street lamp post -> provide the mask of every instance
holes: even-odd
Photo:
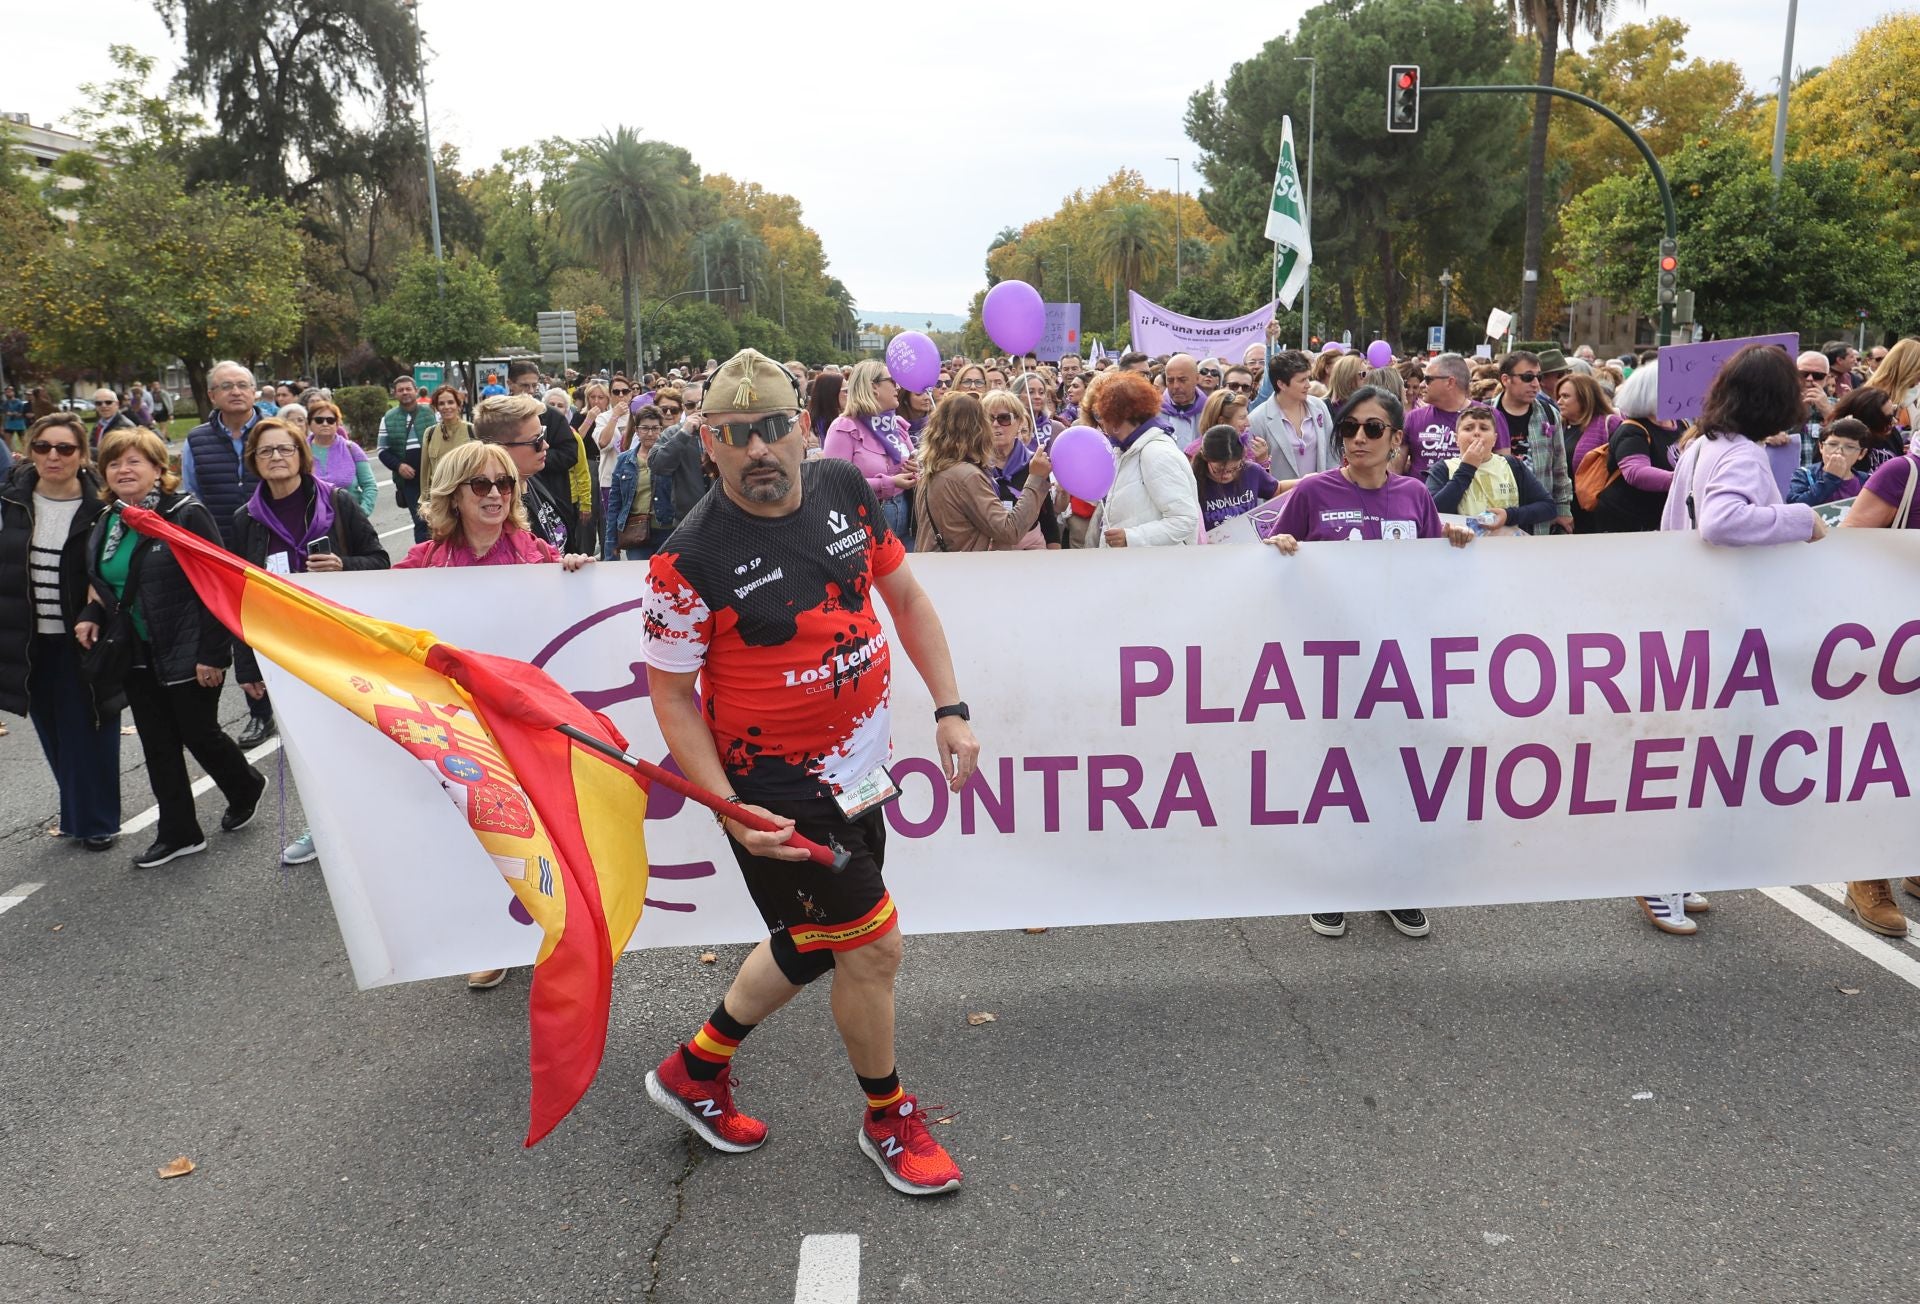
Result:
[[[1797,0],[1789,0],[1781,78],[1779,84],[1772,152],[1772,178],[1777,187],[1783,176],[1787,120],[1792,70],[1792,61],[1797,13]]]
[[[1442,320],[1442,352],[1446,351],[1446,334],[1450,305],[1450,290],[1454,279],[1451,274],[1450,270],[1443,270],[1438,279],[1443,291]]]
[[[778,268],[780,280],[780,304],[781,324],[783,332],[787,329],[787,319],[784,298],[784,285],[785,273],[788,263],[782,259],[778,264]]]
[[[1176,224],[1176,246],[1175,251],[1176,273],[1176,288],[1180,287],[1182,264],[1181,252],[1182,236],[1181,201],[1182,200],[1181,163],[1177,156],[1165,156],[1167,161],[1173,161],[1176,166],[1176,204],[1175,208]]]
[[[1312,232],[1313,158],[1314,154],[1315,114],[1317,103],[1317,58],[1310,56],[1296,56],[1294,62],[1308,62],[1310,78],[1309,123],[1307,150],[1307,171],[1303,223],[1310,245]],[[1311,266],[1309,262],[1302,285],[1301,300],[1301,350],[1306,351],[1309,347],[1308,311],[1310,298]]]
[[[433,246],[436,265],[438,298],[444,300],[444,264],[437,194],[435,159],[431,142],[426,93],[426,73],[421,32],[418,15],[418,0],[414,0],[409,6],[415,28],[418,81],[420,93],[423,136],[426,151],[428,195]]]

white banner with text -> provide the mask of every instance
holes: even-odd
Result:
[[[890,806],[887,877],[910,933],[1519,902],[1749,887],[1909,872],[1916,815],[1908,766],[1920,760],[1920,536],[1842,530],[1821,544],[1725,551],[1676,534],[1483,542],[1461,551],[1436,541],[1304,545],[1293,558],[1263,547],[915,556],[911,564],[941,613],[982,749],[980,772],[960,795],[948,794],[933,761],[930,697],[902,652],[893,660],[894,775],[904,794]],[[357,978],[363,987],[531,961],[539,938],[509,912],[513,896],[423,767],[343,709],[268,666],[280,726]],[[639,613],[644,566],[622,561],[564,575],[558,566],[309,576],[314,590],[372,615],[428,629],[454,643],[534,662],[620,726],[641,756],[666,757],[648,705]],[[653,876],[635,947],[713,944],[765,935],[718,829],[703,809],[656,792],[645,827]]]

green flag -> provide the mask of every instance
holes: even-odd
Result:
[[[1312,257],[1306,222],[1305,198],[1300,182],[1290,117],[1283,119],[1283,136],[1265,231],[1266,237],[1276,244],[1276,265],[1277,299],[1290,309],[1306,280]]]

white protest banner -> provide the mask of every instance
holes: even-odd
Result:
[[[913,557],[911,564],[941,613],[983,748],[980,774],[956,797],[936,778],[929,697],[903,654],[893,658],[894,775],[905,795],[889,808],[888,878],[907,931],[931,932],[1531,901],[1772,885],[1839,878],[1849,847],[1897,855],[1916,826],[1909,766],[1920,765],[1920,537],[1909,531],[1839,531],[1819,545],[1717,550],[1688,535],[1632,535],[1450,547],[1438,541],[1303,545],[1293,558],[1261,546]],[[364,986],[530,961],[538,939],[509,915],[511,894],[424,768],[340,707],[268,666],[278,717],[357,978]],[[430,629],[453,642],[533,661],[617,722],[643,757],[666,755],[646,703],[639,608],[644,567],[617,562],[569,575],[549,566],[307,576],[314,589],[370,614]],[[721,835],[703,810],[657,793],[645,827],[654,876],[635,946],[702,945],[764,936]],[[1044,656],[1022,645],[1043,630]],[[1077,595],[1062,621],[1059,594]]]
[[[1242,317],[1221,321],[1189,317],[1172,312],[1129,290],[1133,348],[1146,354],[1163,356],[1183,351],[1196,357],[1240,358],[1251,344],[1264,343],[1266,330],[1276,308],[1272,302]]]
[[[1489,339],[1497,340],[1506,334],[1513,321],[1512,313],[1496,308],[1490,311],[1485,330],[1485,336]]]

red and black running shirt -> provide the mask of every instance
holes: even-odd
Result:
[[[675,673],[701,673],[702,708],[724,767],[741,796],[756,799],[806,799],[832,795],[890,760],[890,654],[874,604],[873,581],[894,571],[904,561],[905,547],[887,527],[874,492],[851,462],[822,458],[801,464],[802,505],[788,516],[770,519],[746,514],[722,490],[706,494],[651,560],[644,610],[647,665]]]

